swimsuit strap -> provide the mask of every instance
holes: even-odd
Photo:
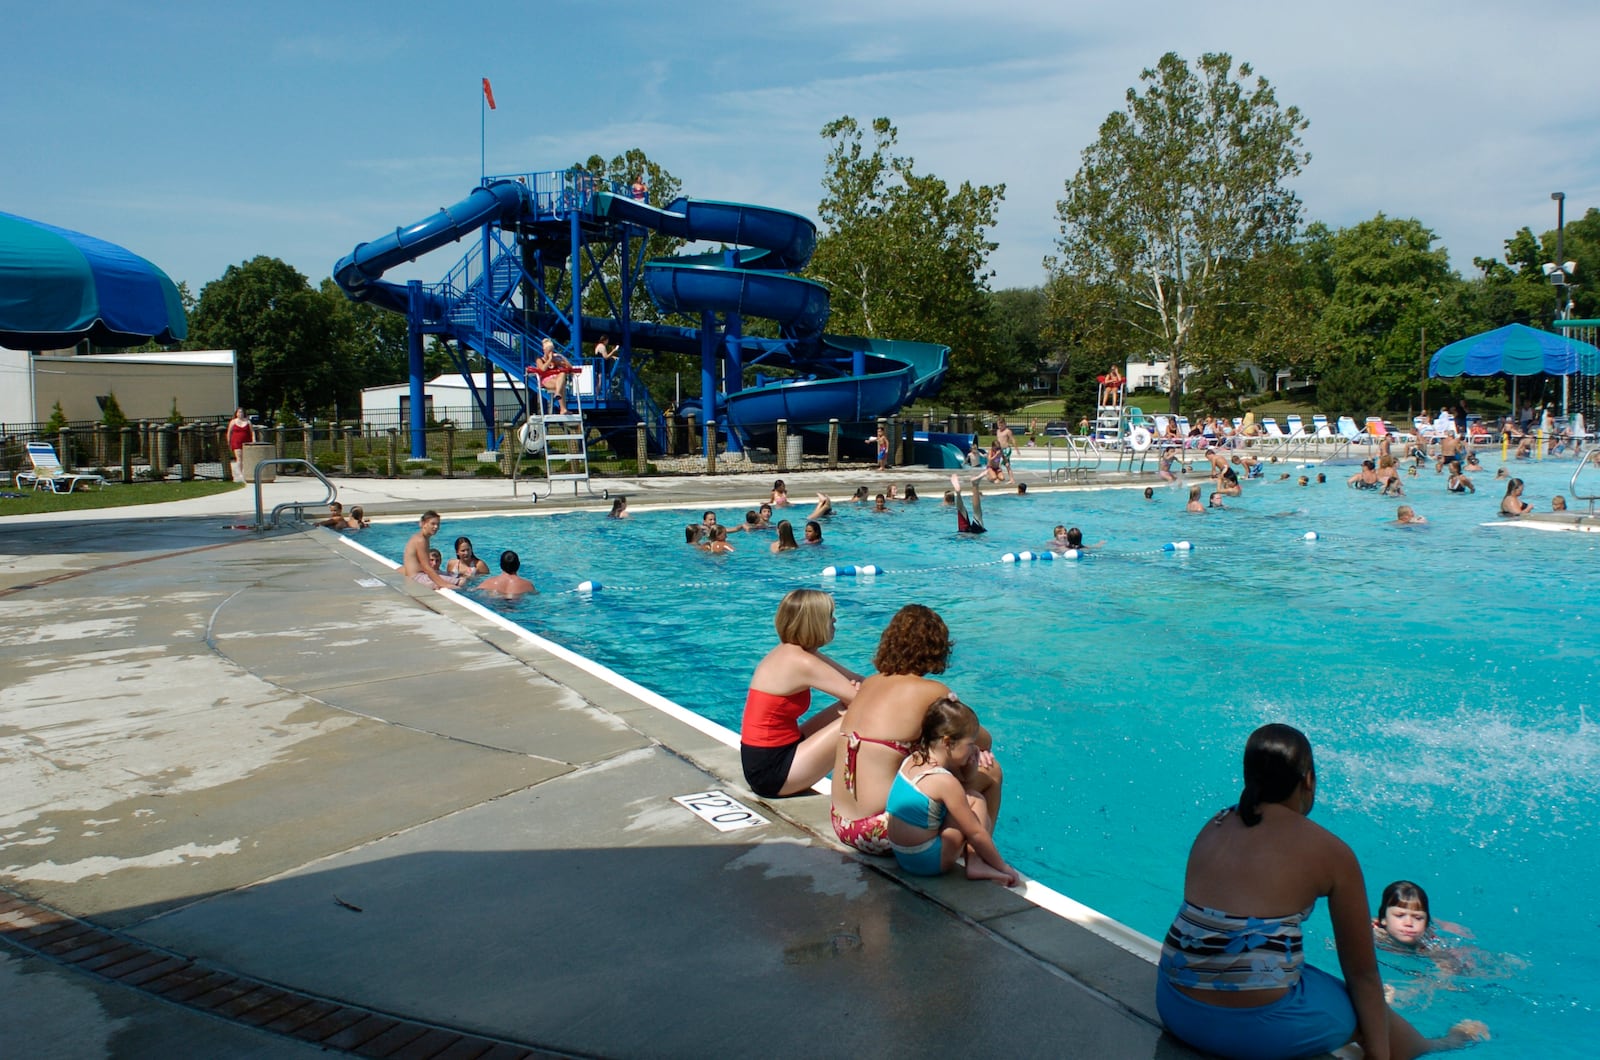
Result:
[[[893,749],[908,757],[915,746],[905,741],[879,739],[860,736],[855,730],[843,734],[846,741],[846,750],[845,763],[842,779],[846,789],[854,797],[856,793],[855,782],[857,758],[861,743],[871,743]]]

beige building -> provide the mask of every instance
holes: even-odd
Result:
[[[229,417],[237,403],[236,359],[234,350],[76,355],[68,351],[38,354],[0,348],[0,431],[11,433],[48,421],[58,400],[67,419],[74,423],[101,419],[103,399],[113,393],[125,416],[132,420],[165,420],[171,413],[174,401],[185,418]]]

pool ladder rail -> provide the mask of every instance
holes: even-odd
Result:
[[[1580,452],[1578,463],[1569,481],[1569,493],[1575,500],[1588,502],[1588,517],[1593,518],[1596,513],[1596,503],[1600,498],[1600,492],[1579,493],[1579,480],[1587,469],[1590,473],[1584,487],[1592,490],[1600,486],[1600,464],[1595,463],[1600,456],[1600,445],[1593,445],[1586,451]]]

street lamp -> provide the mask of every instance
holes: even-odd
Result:
[[[1570,289],[1575,285],[1571,278],[1578,266],[1574,260],[1565,260],[1564,249],[1564,208],[1565,192],[1552,192],[1550,198],[1558,203],[1558,220],[1556,258],[1558,262],[1547,262],[1542,265],[1542,272],[1558,293],[1557,320],[1569,320],[1574,307]],[[1568,415],[1569,393],[1569,376],[1562,374],[1562,416]],[[1560,329],[1563,337],[1569,337],[1566,329]]]

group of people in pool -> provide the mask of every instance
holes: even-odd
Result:
[[[504,550],[499,557],[500,574],[491,577],[488,565],[476,555],[471,540],[463,535],[455,539],[453,557],[444,565],[441,551],[431,546],[432,539],[440,530],[441,518],[437,512],[428,510],[419,518],[419,530],[407,541],[402,560],[402,573],[417,584],[433,589],[460,589],[470,585],[475,590],[506,598],[515,598],[538,591],[533,583],[519,574],[520,558],[514,550]]]
[[[1168,1030],[1192,1046],[1224,1057],[1303,1057],[1359,1042],[1367,1057],[1410,1057],[1486,1039],[1487,1028],[1478,1021],[1458,1021],[1443,1037],[1426,1038],[1390,1007],[1378,969],[1377,946],[1416,952],[1433,945],[1426,893],[1407,880],[1389,885],[1370,918],[1360,861],[1346,843],[1310,820],[1319,781],[1308,738],[1287,724],[1268,724],[1251,733],[1243,754],[1243,789],[1237,801],[1203,825],[1189,852],[1181,906],[1165,937],[1156,978],[1157,1008]],[[795,589],[782,598],[774,620],[779,642],[757,665],[750,680],[740,731],[742,772],[752,792],[765,799],[801,795],[831,772],[831,821],[839,841],[866,854],[892,856],[905,873],[934,877],[961,865],[968,877],[1016,886],[1021,880],[994,843],[1004,777],[976,713],[935,676],[945,672],[953,646],[945,622],[924,604],[907,604],[892,617],[879,640],[869,677],[823,654],[836,633],[833,599],[821,590]],[[1328,900],[1342,980],[1305,962],[1301,926],[1320,898]],[[812,714],[813,689],[835,700]]]

